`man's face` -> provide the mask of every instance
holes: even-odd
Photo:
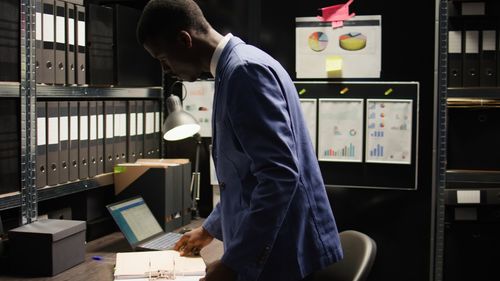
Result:
[[[199,55],[194,50],[190,36],[186,33],[182,33],[174,40],[170,42],[163,39],[152,40],[144,44],[144,48],[148,51],[153,58],[158,59],[162,67],[164,73],[166,73],[171,76],[186,81],[194,81],[202,74]]]

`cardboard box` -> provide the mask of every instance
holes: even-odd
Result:
[[[9,254],[10,266],[14,273],[33,276],[53,276],[83,262],[85,255],[85,238],[86,224],[84,221],[64,220],[56,220],[48,219],[38,221],[13,229],[9,231],[10,247],[11,250]]]
[[[120,164],[115,167],[114,181],[115,189],[115,194],[118,200],[123,200],[138,195],[142,196],[153,214],[159,223],[165,231],[171,231],[180,227],[190,222],[190,209],[191,205],[190,188],[190,164],[188,159],[141,159],[134,163],[128,163]]]

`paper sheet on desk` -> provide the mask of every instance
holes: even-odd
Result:
[[[179,276],[175,279],[173,280],[180,281],[199,281],[200,277],[201,278],[205,276]],[[128,281],[149,281],[148,278],[137,278],[135,279],[125,279]],[[117,280],[124,280],[122,279],[114,279]]]
[[[199,280],[197,279],[183,279],[186,278],[204,276],[205,272],[205,264],[202,258],[198,257],[181,257],[177,251],[169,250],[165,251],[149,251],[139,252],[117,253],[116,260],[116,266],[114,275],[116,280],[133,279],[135,278],[141,280],[148,277],[149,272],[167,271],[172,272],[174,268],[174,260],[175,262],[175,273],[178,278],[174,280]]]

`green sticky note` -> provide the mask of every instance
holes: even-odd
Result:
[[[114,169],[114,173],[124,173],[126,171],[126,167],[122,166],[115,166]]]

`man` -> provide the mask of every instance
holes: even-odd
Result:
[[[215,78],[215,94],[213,106],[213,155],[221,191],[221,201],[205,221],[203,226],[185,234],[176,245],[176,249],[187,255],[207,245],[214,237],[223,241],[225,250],[221,260],[209,266],[204,281],[244,280],[285,280],[289,281],[310,280],[313,273],[341,259],[342,255],[336,224],[329,204],[317,161],[302,114],[297,92],[291,79],[279,63],[262,51],[245,43],[231,34],[223,36],[213,29],[206,20],[197,4],[191,0],[152,0],[145,7],[137,28],[138,40],[152,56],[160,61],[164,72],[183,80],[194,81],[201,73],[210,71]]]

